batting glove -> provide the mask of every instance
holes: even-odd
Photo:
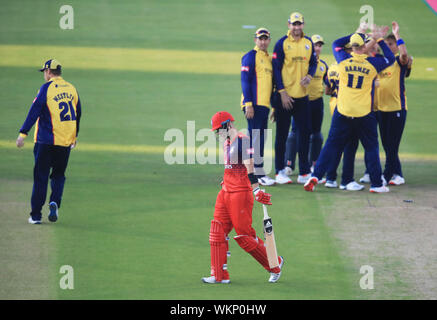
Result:
[[[255,197],[255,200],[263,204],[270,205],[272,205],[271,200],[271,194],[265,192],[265,190],[262,190],[258,187],[252,191]]]

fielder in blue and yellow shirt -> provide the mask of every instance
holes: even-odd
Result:
[[[309,153],[310,159],[310,165],[313,167],[320,153],[323,142],[323,137],[321,130],[323,120],[324,110],[323,96],[324,92],[324,86],[326,82],[328,69],[326,62],[319,58],[324,44],[324,40],[322,36],[318,35],[313,35],[311,39],[313,43],[317,59],[317,67],[313,77],[308,87],[309,101],[309,105],[311,116],[311,124],[310,147]]]
[[[379,87],[377,91],[378,122],[380,131],[381,140],[386,156],[385,168],[383,173],[386,180],[391,185],[400,185],[405,183],[401,163],[399,157],[399,148],[406,121],[407,113],[407,100],[405,92],[405,78],[409,68],[410,59],[408,55],[405,43],[399,35],[399,27],[397,22],[392,22],[392,33],[385,38],[385,42],[396,57],[395,63],[379,73]]]
[[[247,53],[242,57],[241,74],[241,83],[242,91],[241,106],[244,112],[248,122],[248,129],[251,141],[251,145],[255,150],[254,159],[255,173],[260,184],[265,185],[271,185],[275,184],[275,180],[266,175],[264,168],[264,144],[265,130],[267,130],[268,120],[273,82],[272,62],[267,50],[271,40],[269,29],[263,28],[259,28],[255,33],[255,48]]]
[[[46,198],[49,175],[51,180],[52,191],[49,205],[50,209],[49,220],[55,223],[57,219],[65,181],[65,173],[71,148],[75,146],[82,111],[79,96],[74,86],[61,77],[62,68],[58,60],[52,59],[46,62],[40,71],[44,73],[45,84],[41,86],[36,97],[33,102],[26,119],[20,130],[16,143],[18,147],[22,147],[26,136],[36,122],[34,137],[34,155],[35,159],[34,174],[34,183],[31,201],[32,210],[29,219],[29,223],[36,224],[41,224],[41,210]]]
[[[272,58],[274,78],[276,87],[276,92],[273,96],[272,105],[275,109],[276,130],[275,151],[276,181],[280,184],[292,183],[285,172],[285,158],[286,142],[291,122],[291,117],[293,117],[299,139],[298,143],[299,165],[299,170],[298,183],[303,183],[309,177],[310,169],[310,165],[308,159],[310,132],[311,134],[310,115],[308,104],[308,86],[316,71],[317,65],[317,59],[312,40],[304,34],[303,30],[304,26],[304,18],[301,13],[293,12],[288,20],[288,34],[277,41]]]
[[[365,150],[367,168],[369,172],[371,183],[370,192],[380,193],[390,191],[382,183],[376,117],[372,111],[373,103],[374,84],[377,74],[395,62],[394,56],[381,37],[385,34],[384,28],[376,27],[373,34],[385,57],[369,57],[366,51],[364,34],[358,33],[338,39],[333,44],[333,52],[338,64],[339,84],[336,110],[334,112],[329,135],[314,169],[313,177],[303,187],[308,191],[313,191],[315,186],[325,173],[331,161],[335,159],[343,150],[350,136],[357,134]],[[343,48],[348,42],[352,47],[352,53],[348,54]]]

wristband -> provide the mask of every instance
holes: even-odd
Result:
[[[248,176],[250,183],[253,184],[258,183],[258,179],[256,177],[253,173],[249,173]]]
[[[405,44],[405,43],[401,37],[400,39],[398,39],[396,43],[398,47],[399,46],[403,44]]]
[[[253,194],[255,195],[261,190],[259,189],[261,188],[257,187],[253,190]]]
[[[24,138],[28,137],[27,136],[26,134],[20,132],[19,135],[19,137]]]

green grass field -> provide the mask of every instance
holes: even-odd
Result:
[[[437,227],[437,140],[435,97],[437,82],[437,56],[435,52],[437,17],[422,1],[366,1],[373,6],[376,24],[388,24],[395,19],[399,22],[401,33],[415,62],[411,78],[407,80],[408,119],[400,152],[407,184],[385,195],[370,195],[368,191],[351,194],[319,187],[316,193],[306,193],[300,185],[269,187],[274,203],[269,212],[273,218],[278,250],[286,259],[283,276],[275,286],[267,282],[268,274],[231,239],[229,266],[232,284],[228,286],[207,286],[199,279],[209,273],[209,230],[223,165],[167,165],[162,152],[169,143],[164,141],[164,133],[172,127],[186,131],[187,121],[195,121],[197,130],[209,127],[212,114],[222,109],[233,112],[238,128],[246,128],[246,121],[239,110],[240,88],[239,72],[241,55],[253,48],[252,29],[244,29],[244,25],[267,26],[272,33],[271,52],[275,42],[286,32],[286,21],[292,10],[304,13],[307,34],[320,33],[325,39],[324,58],[331,62],[330,45],[336,38],[355,31],[361,17],[359,1],[306,1],[295,6],[288,1],[176,1],[70,1],[74,11],[74,30],[62,30],[59,26],[61,1],[41,1],[17,1],[4,3],[0,15],[0,85],[3,89],[0,98],[0,249],[0,299],[195,299],[202,300],[275,299],[428,299],[437,297],[436,258],[434,234]],[[43,215],[44,223],[40,226],[28,225],[33,166],[32,139],[28,138],[24,149],[15,148],[15,139],[43,78],[36,70],[53,55],[64,65],[64,79],[75,84],[81,96],[83,111],[78,147],[71,153],[59,222],[51,225],[47,220],[47,210]],[[375,266],[375,289],[360,290],[361,265]],[[67,264],[74,268],[74,290],[60,289],[60,267]],[[262,212],[260,206],[254,206],[254,227],[261,236]],[[327,136],[330,121],[327,96],[323,132]],[[356,179],[364,168],[361,151],[356,164]]]

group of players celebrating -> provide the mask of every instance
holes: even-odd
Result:
[[[297,182],[304,185],[305,191],[314,191],[317,184],[324,183],[326,187],[337,188],[337,168],[343,153],[343,171],[339,189],[354,191],[361,190],[365,187],[354,180],[354,169],[355,155],[360,140],[364,148],[366,173],[359,181],[370,183],[370,192],[375,193],[389,192],[387,185],[400,185],[405,183],[398,154],[399,147],[406,119],[407,107],[404,80],[410,73],[412,58],[408,56],[404,41],[400,38],[398,23],[392,22],[392,33],[388,35],[389,27],[361,24],[355,33],[335,40],[331,46],[336,62],[329,67],[320,57],[324,41],[321,35],[305,36],[303,31],[305,23],[302,13],[293,12],[288,19],[288,33],[276,42],[272,57],[267,53],[271,38],[268,28],[259,28],[255,34],[255,48],[243,56],[241,70],[242,99],[241,106],[248,123],[249,137],[243,135],[235,128],[233,115],[225,111],[217,112],[211,120],[212,129],[224,140],[225,171],[216,203],[209,236],[211,252],[211,275],[201,279],[205,283],[230,283],[227,261],[229,254],[228,235],[234,227],[237,234],[234,238],[240,247],[251,255],[270,273],[269,282],[277,282],[281,275],[285,258],[278,256],[278,267],[270,268],[264,244],[252,227],[252,212],[254,200],[266,205],[271,205],[271,195],[260,189],[259,185],[292,184],[290,176],[295,168],[295,159],[297,153],[299,171]],[[264,141],[269,118],[276,123],[275,158],[276,179],[268,177],[263,169]],[[321,131],[324,110],[323,93],[330,95],[331,127],[324,146]],[[385,168],[382,172],[379,155],[378,126],[386,158]]]
[[[389,192],[387,185],[400,185],[405,183],[398,152],[406,118],[407,106],[404,81],[411,69],[412,58],[408,56],[405,44],[399,34],[399,27],[396,22],[392,22],[392,33],[388,34],[389,27],[369,26],[363,22],[355,33],[336,40],[332,46],[336,63],[328,67],[320,57],[324,41],[322,36],[314,34],[311,38],[304,35],[304,16],[294,11],[288,21],[289,32],[275,43],[271,66],[269,62],[267,50],[270,40],[270,32],[265,28],[258,29],[255,34],[256,47],[243,57],[241,70],[242,98],[241,104],[248,122],[249,135],[255,150],[255,170],[261,185],[268,185],[293,183],[289,176],[297,167],[295,161],[297,152],[299,173],[296,182],[305,185],[305,190],[313,191],[316,184],[323,182],[326,187],[337,188],[337,168],[343,153],[343,171],[339,188],[343,190],[357,191],[365,188],[354,180],[354,165],[356,151],[360,140],[365,150],[366,173],[359,181],[371,184],[370,193]],[[270,118],[276,122],[275,159],[276,179],[269,178],[263,170],[264,140],[263,132],[267,127],[271,104],[272,110]],[[324,109],[323,93],[329,94],[332,119],[329,135],[323,147],[323,137],[321,130]],[[386,157],[385,169],[382,173],[379,156],[378,127]]]

